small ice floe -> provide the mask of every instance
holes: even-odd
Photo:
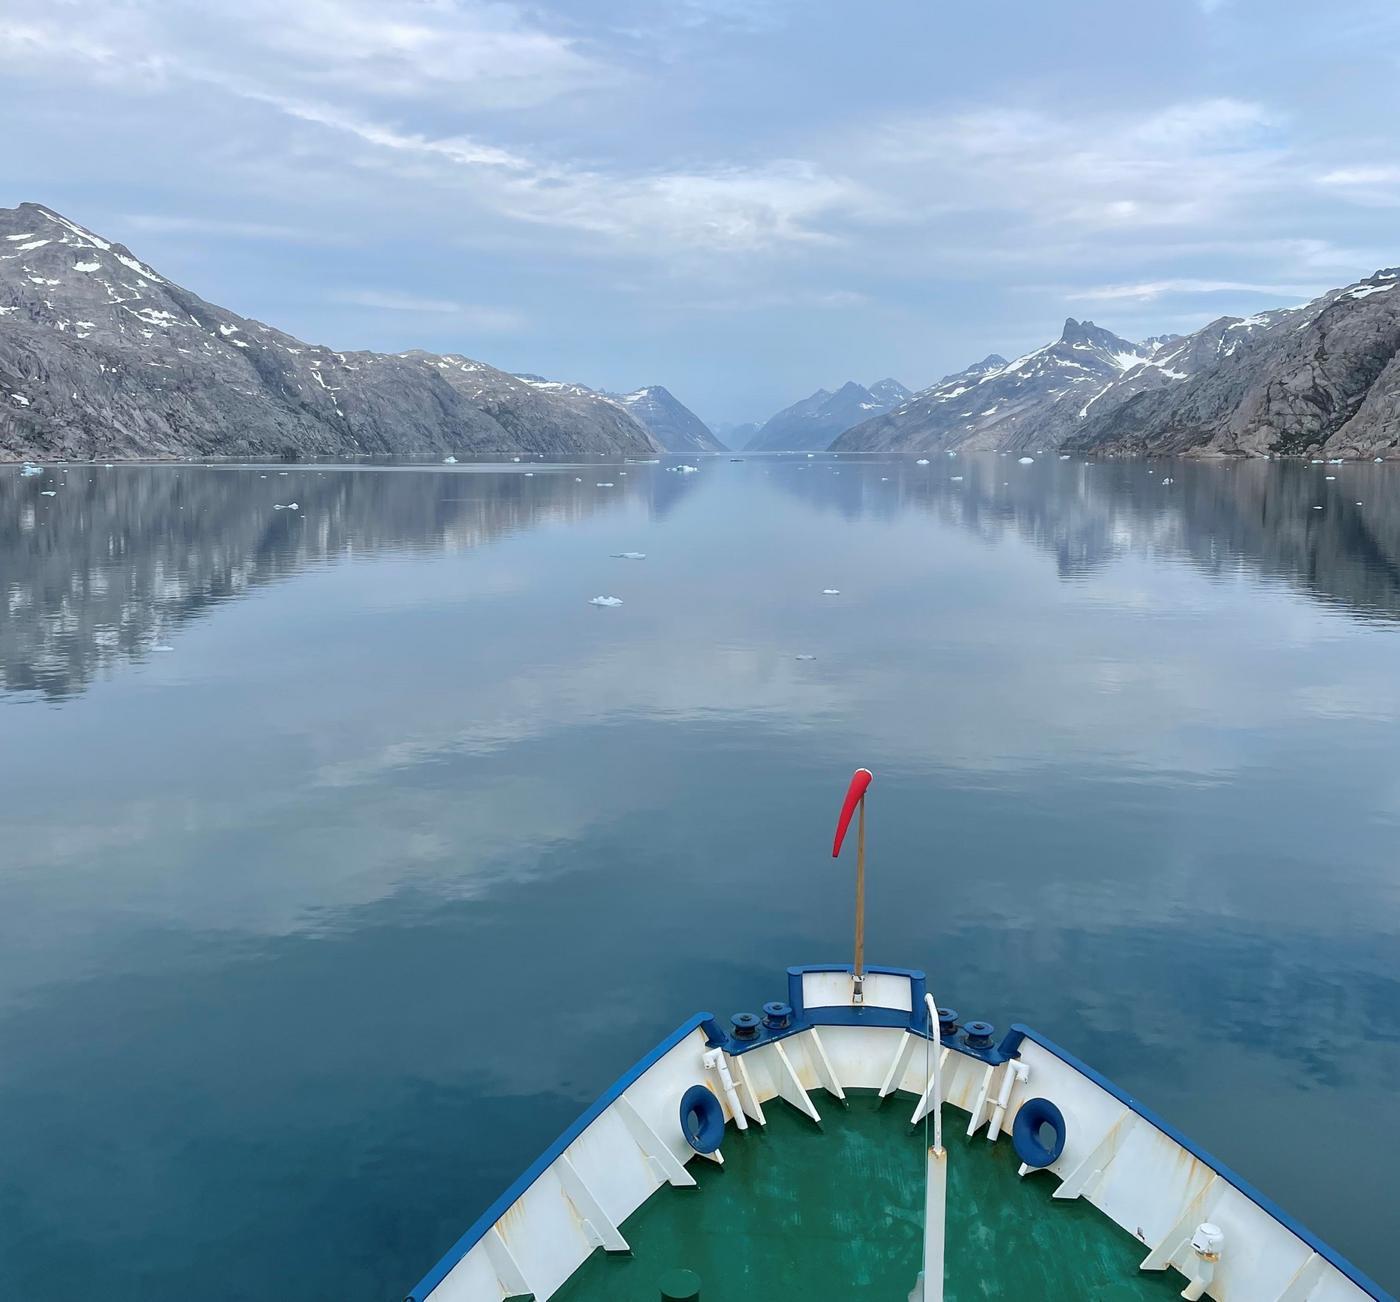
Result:
[[[1323,459],[1314,458],[1310,460],[1310,464],[1324,464]]]
[[[955,450],[948,450],[946,455],[949,457],[955,457],[957,454]]]
[[[1163,485],[1170,485],[1174,483],[1174,479],[1170,477],[1164,477],[1162,481],[1161,481]]]
[[[1070,454],[1060,454],[1059,459],[1066,460],[1070,459]]]
[[[797,654],[794,658],[795,660],[804,662],[813,661],[816,659],[815,655],[809,654]]]
[[[605,595],[599,595],[589,599],[589,604],[601,607],[617,607],[623,604],[622,599],[615,596]]]
[[[1336,477],[1335,475],[1327,475],[1324,477],[1326,481],[1335,481]]]
[[[575,477],[575,482],[581,483],[583,482],[581,478],[582,477]]]
[[[600,481],[595,483],[595,487],[602,488],[611,488],[615,486],[615,483],[611,481]]]
[[[20,393],[12,393],[10,396],[15,403],[21,406],[30,406],[30,400],[27,396]]]
[[[151,648],[153,652],[167,653],[175,651],[173,647],[169,645],[162,644],[160,645],[156,645]]]
[[[669,472],[684,474],[694,473],[698,472],[699,467],[687,464],[680,464],[669,468]]]
[[[840,590],[832,588],[822,589],[822,595],[834,596],[835,595],[840,595]]]
[[[1314,505],[1312,509],[1317,510],[1321,510],[1324,508],[1320,505]]]
[[[513,456],[512,461],[517,463],[521,461],[521,456]]]
[[[956,475],[951,477],[950,482],[963,482],[964,476],[960,475]]]
[[[40,494],[44,496],[51,497],[56,496],[56,490],[42,490]]]
[[[1383,461],[1383,457],[1377,456],[1373,460],[1374,462],[1379,463]]]
[[[40,476],[45,472],[42,466],[25,461],[20,472],[21,477],[27,477]]]
[[[1028,456],[1018,458],[1019,464],[1025,465],[1034,464],[1034,457]]]
[[[889,482],[889,477],[882,476],[879,482]]]
[[[929,459],[925,458],[921,458],[916,461],[916,465],[922,466],[926,466],[930,464]]]
[[[534,477],[534,472],[524,472],[523,477]]]
[[[450,455],[443,459],[443,464],[457,464],[457,457]]]
[[[611,554],[615,558],[634,560],[646,559],[646,553],[634,551],[626,551],[624,552]]]
[[[1358,506],[1358,507],[1363,505],[1362,501],[1358,501],[1354,504]]]
[[[806,454],[807,459],[814,459],[815,454],[810,452]]]
[[[299,510],[299,503],[295,502],[292,502],[287,504],[274,504],[274,510]]]
[[[1342,458],[1335,458],[1329,460],[1328,464],[1337,465],[1345,464]]]

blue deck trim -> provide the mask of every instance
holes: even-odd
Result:
[[[406,1296],[405,1302],[424,1302],[469,1251],[580,1135],[638,1079],[667,1053],[714,1016],[703,1011],[691,1017],[621,1076],[543,1152],[537,1160],[495,1201],[483,1213]]]
[[[1003,1043],[1004,1048],[1014,1035],[1018,1041],[1028,1039],[1097,1085],[1187,1151],[1222,1178],[1378,1302],[1396,1302],[1395,1298],[1266,1196],[1156,1113],[1117,1085],[1043,1035],[1022,1024],[1015,1024]]]

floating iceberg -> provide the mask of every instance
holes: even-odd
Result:
[[[927,458],[921,458],[916,461],[915,465],[925,466],[931,464]]]
[[[963,482],[964,476],[960,475],[956,475],[951,477],[951,482]]]
[[[686,464],[680,464],[669,468],[670,472],[685,474],[698,472],[699,467]]]
[[[840,590],[832,588],[822,590],[822,595],[840,595]]]
[[[798,661],[814,661],[816,657],[810,654],[797,654],[794,658]]]
[[[1034,457],[1028,456],[1024,456],[1018,459],[1019,464],[1025,465],[1034,464]]]
[[[646,559],[646,554],[641,552],[633,551],[626,551],[612,554],[614,558],[634,560]]]
[[[274,510],[299,510],[299,503],[295,502],[292,502],[287,504],[274,504]]]
[[[450,455],[443,460],[443,464],[457,464],[457,457]]]
[[[44,469],[42,466],[27,462],[25,462],[20,473],[21,477],[29,477],[43,475]]]
[[[589,599],[589,604],[602,607],[617,607],[623,604],[622,599],[615,596],[604,595],[600,595]]]
[[[614,482],[610,481],[602,481],[596,483],[595,486],[599,488],[610,488],[615,486]]]

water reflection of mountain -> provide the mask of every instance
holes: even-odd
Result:
[[[524,473],[287,469],[248,467],[70,467],[32,477],[0,476],[0,690],[38,692],[53,700],[80,692],[102,668],[126,657],[148,653],[206,608],[318,561],[395,549],[460,550],[551,521],[574,521],[640,497],[654,508],[653,487],[671,496],[679,487],[636,472],[623,479],[608,467],[571,471]],[[617,487],[600,492],[594,481],[612,479]]]
[[[1066,579],[1129,554],[1186,559],[1205,572],[1221,576],[1241,566],[1362,615],[1389,619],[1400,616],[1400,478],[1392,465],[1350,464],[1337,466],[1265,461],[1040,461],[1027,468],[1013,457],[989,456],[931,459],[931,465],[842,458],[837,473],[825,462],[787,463],[772,478],[819,509],[836,509],[848,518],[893,517],[907,510],[923,510],[993,541],[1011,530],[1054,555]]]

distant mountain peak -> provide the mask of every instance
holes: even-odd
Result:
[[[1089,320],[1079,321],[1071,317],[1066,319],[1059,342],[1077,347],[1088,347],[1101,348],[1111,351],[1131,350],[1134,346],[1132,342],[1114,334]]]
[[[609,395],[651,433],[667,451],[690,453],[723,451],[724,446],[705,423],[673,395],[664,385],[651,384],[621,395]]]
[[[899,406],[911,393],[895,380],[888,379],[868,388],[850,379],[833,392],[822,389],[778,413],[763,425],[748,443],[749,449],[759,451],[801,450],[823,450],[837,437],[850,427]]]

